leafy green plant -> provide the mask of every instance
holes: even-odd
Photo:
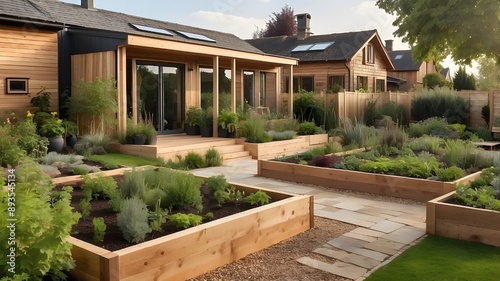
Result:
[[[221,111],[218,116],[218,124],[221,128],[225,129],[229,132],[235,132],[236,130],[236,126],[238,122],[238,117],[237,113],[231,111],[226,109]]]
[[[272,141],[276,141],[287,140],[293,139],[297,133],[298,132],[292,131],[283,131],[279,132],[273,131],[268,131],[267,134],[271,137]]]
[[[80,202],[79,206],[80,208],[81,216],[83,219],[87,218],[90,214],[91,210],[91,206],[90,202],[88,198],[83,198]]]
[[[0,208],[0,250],[0,257],[0,276],[17,280],[41,280],[44,276],[52,280],[64,279],[67,275],[63,274],[74,268],[75,264],[71,255],[71,244],[66,240],[69,236],[73,225],[77,223],[80,215],[70,206],[72,187],[64,187],[59,193],[57,199],[51,197],[53,186],[50,178],[43,174],[35,164],[30,162],[21,165],[16,168],[16,180],[15,191],[13,185],[8,186],[6,192],[0,192],[0,204],[5,207]],[[9,272],[11,247],[15,247],[15,273]],[[8,206],[9,198],[11,192],[15,192],[15,214],[10,213]],[[8,228],[12,223],[7,219],[17,219],[15,230]],[[9,242],[11,231],[15,232],[15,246]],[[0,176],[0,186],[4,186],[4,179]],[[10,170],[9,175],[14,175],[14,171]]]
[[[87,154],[85,153],[94,154],[105,154],[109,149],[109,145],[111,141],[109,137],[103,133],[97,133],[93,134],[87,134],[83,135],[81,139],[75,146],[75,150],[80,154]]]
[[[252,205],[260,206],[268,204],[271,199],[271,197],[265,192],[260,190],[256,192],[249,195],[244,198],[244,201],[251,204]]]
[[[296,119],[300,122],[317,122],[316,124],[322,124],[323,112],[324,110],[322,109],[321,104],[316,98],[314,92],[300,91],[297,95],[296,93],[293,103],[293,112]]]
[[[76,123],[73,122],[68,120],[62,120],[61,126],[65,129],[65,135],[68,136],[75,135],[75,137],[78,133],[78,128],[76,124]]]
[[[454,166],[443,169],[438,169],[436,170],[436,174],[438,178],[439,181],[447,182],[451,182],[461,178],[465,176],[465,172],[461,168]]]
[[[65,129],[62,125],[62,120],[54,117],[55,118],[49,118],[44,121],[42,125],[38,128],[38,132],[41,136],[50,138],[51,137],[61,137],[65,133]]]
[[[0,166],[5,167],[10,166],[16,166],[26,155],[25,151],[18,146],[17,142],[18,138],[10,135],[9,125],[0,125],[0,134],[2,137],[2,141],[0,141]]]
[[[27,155],[36,156],[34,152],[38,149],[39,141],[40,143],[41,137],[37,133],[37,129],[36,125],[31,118],[25,118],[18,122],[14,125],[10,127],[10,134],[15,137],[17,136],[17,143],[20,148],[25,151]]]
[[[481,108],[481,116],[486,123],[489,128],[490,118],[490,108],[489,104],[485,105]]]
[[[146,181],[143,173],[134,169],[132,171],[124,173],[123,178],[123,182],[120,189],[123,198],[127,199],[135,197],[142,199],[145,199],[146,195]]]
[[[375,123],[375,121],[382,118],[382,116],[379,112],[376,105],[377,105],[377,100],[368,100],[366,107],[364,111],[363,119],[365,124],[368,126],[373,126]]]
[[[205,214],[204,218],[207,220],[212,220],[214,218],[214,214],[211,212],[209,212]]]
[[[187,153],[183,160],[186,168],[189,169],[196,169],[204,167],[205,165],[204,161],[203,156],[195,152],[191,151]]]
[[[393,101],[388,101],[390,102],[383,103],[379,109],[378,110],[379,115],[382,116],[390,116],[393,121],[400,125],[407,124],[407,120],[405,120],[405,108],[401,105],[400,105]]]
[[[117,218],[117,224],[122,232],[124,237],[128,242],[134,243],[138,243],[143,242],[147,234],[151,231],[148,222],[148,211],[146,206],[144,202],[140,199],[136,197],[132,197],[124,200],[122,210],[118,213]]]
[[[298,125],[297,134],[300,135],[311,135],[318,134],[322,133],[322,131],[315,123],[311,122],[304,122]]]
[[[117,187],[117,183],[113,178],[109,177],[103,177],[102,175],[98,175],[95,177],[91,177],[87,175],[83,176],[84,181],[82,185],[82,189],[87,196],[85,197],[90,201],[92,197],[97,198],[111,198],[116,195]],[[91,194],[89,196],[86,194]],[[88,190],[88,193],[85,191]]]
[[[261,117],[253,115],[249,118],[240,125],[239,131],[241,135],[246,138],[246,142],[253,143],[262,143],[271,141],[271,137],[270,137],[265,130],[266,124],[265,120]]]
[[[214,167],[221,166],[223,163],[223,158],[221,154],[220,154],[218,150],[212,147],[205,152],[204,158],[204,162],[207,167]]]
[[[193,107],[189,107],[186,113],[186,122],[191,126],[200,126],[203,124],[203,120],[205,116],[205,115],[204,111],[200,108]]]
[[[113,125],[116,121],[115,114],[118,110],[116,81],[112,78],[102,80],[97,76],[93,82],[86,82],[82,79],[77,83],[73,84],[73,92],[69,100],[70,102],[69,111],[74,120],[80,115],[89,117],[91,123],[90,132],[92,135],[99,133],[104,134],[105,130],[108,125]]]
[[[199,225],[202,221],[203,217],[198,215],[193,214],[189,213],[191,214],[175,213],[177,214],[173,214],[168,217],[171,222],[178,228],[182,228],[186,229],[195,226]]]
[[[268,121],[267,121],[265,130],[268,131],[282,132],[287,131],[296,131],[298,124],[297,120],[292,118],[284,118],[280,119],[272,119]]]
[[[212,192],[218,204],[218,206],[220,206],[224,203],[230,200],[230,196],[228,191],[229,185],[229,184],[224,176],[225,175],[217,175],[219,176],[214,176],[207,178],[205,182],[210,192]]]
[[[104,221],[104,218],[100,217],[97,217],[93,219],[94,234],[93,237],[94,241],[99,242],[105,241],[104,240],[104,238],[106,231],[107,226],[106,225]]]
[[[465,99],[458,96],[456,91],[445,88],[436,88],[431,90],[426,89],[416,92],[414,98],[412,99],[411,114],[413,120],[418,121],[424,120],[433,117],[444,117],[448,123],[457,123],[466,124],[467,122],[469,111],[469,104]]]
[[[162,225],[166,222],[167,216],[165,212],[161,209],[160,205],[161,199],[157,199],[155,204],[154,205],[154,211],[149,212],[150,227],[152,231],[159,232],[163,232],[162,227]]]
[[[51,97],[51,93],[46,91],[46,87],[42,87],[40,91],[36,94],[36,96],[31,99],[30,102],[33,106],[38,107],[40,112],[49,112],[51,101],[50,103]]]

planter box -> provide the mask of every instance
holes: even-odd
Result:
[[[249,152],[253,159],[270,159],[282,156],[286,156],[295,154],[303,151],[308,149],[312,146],[315,146],[327,143],[328,141],[328,134],[320,134],[318,135],[299,136],[295,138],[290,140],[276,141],[264,143],[250,143],[244,142],[244,149]]]
[[[480,172],[465,177],[453,182],[444,182],[398,176],[368,173],[346,170],[318,167],[272,161],[258,160],[258,175],[264,177],[297,182],[341,189],[345,189],[382,195],[416,200],[425,202],[455,190],[457,184],[461,182],[465,184],[480,176]]]
[[[446,203],[454,197],[455,192],[451,192],[427,203],[426,212],[426,229],[427,233],[456,239],[479,242],[500,247],[500,212]]]
[[[232,262],[312,228],[314,219],[312,196],[295,195],[242,185],[233,185],[247,194],[260,190],[266,191],[272,198],[278,201],[181,231],[123,249],[112,252],[72,237],[67,240],[73,244],[72,255],[77,267],[71,271],[71,275],[79,280],[107,280],[111,281],[124,280],[183,280],[195,277],[225,264]],[[68,179],[68,183],[76,181],[74,177]],[[61,177],[57,183],[65,183]],[[113,174],[120,173],[113,170]]]

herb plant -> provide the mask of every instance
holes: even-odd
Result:
[[[244,198],[244,201],[251,204],[252,205],[260,206],[268,204],[271,198],[268,194],[263,191],[260,190],[256,192],[249,195]]]
[[[177,213],[169,216],[169,220],[178,228],[182,228],[187,229],[187,228],[199,225],[202,221],[203,217],[198,215],[192,214],[187,214]]]
[[[103,218],[101,217],[97,217],[93,219],[94,234],[93,237],[94,241],[99,242],[105,241],[104,240],[104,238],[107,226],[106,225]]]

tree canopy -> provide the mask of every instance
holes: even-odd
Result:
[[[255,38],[269,37],[286,35],[287,36],[293,35],[297,33],[297,24],[294,13],[294,9],[286,5],[277,13],[272,13],[270,20],[266,22],[266,27],[261,30],[257,29],[253,36]]]
[[[434,59],[440,61],[450,54],[456,62],[462,64],[470,64],[472,60],[484,56],[496,59],[500,64],[500,2],[496,0],[450,0],[446,1],[426,0],[377,0],[378,7],[397,17],[393,24],[397,29],[394,34],[410,44],[415,59],[422,60]]]
[[[495,89],[500,89],[500,64],[495,64],[495,61],[492,59],[483,57],[477,60],[479,65],[478,80],[478,86],[481,90],[488,91]]]

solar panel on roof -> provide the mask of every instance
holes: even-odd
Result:
[[[291,51],[293,52],[306,51],[310,49],[314,44],[302,44],[297,46]]]
[[[142,25],[130,23],[130,25],[139,30],[142,31],[155,33],[172,36],[174,35],[170,32],[164,29],[156,28]]]
[[[308,49],[308,51],[320,51],[324,50],[333,44],[335,42],[326,42],[322,43],[318,43],[314,44],[311,48]]]
[[[401,59],[403,56],[404,55],[398,55],[394,58],[397,60]]]
[[[182,31],[178,31],[177,29],[176,33],[177,32],[188,38],[198,40],[212,42],[216,42],[215,40],[208,37],[204,35],[188,32]]]

